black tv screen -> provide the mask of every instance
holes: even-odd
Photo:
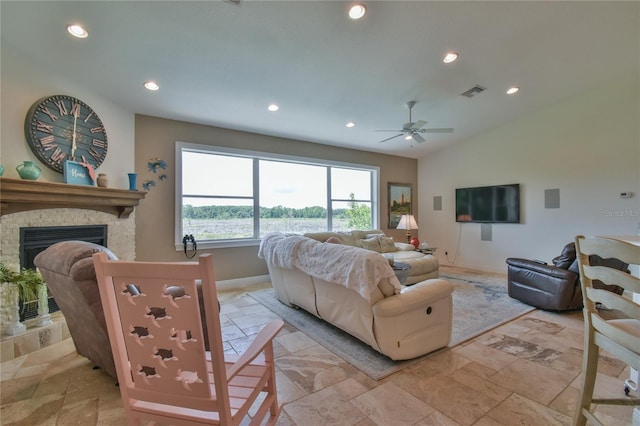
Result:
[[[520,223],[520,195],[519,184],[511,184],[507,185],[501,185],[467,188],[456,188],[456,222],[497,223]]]

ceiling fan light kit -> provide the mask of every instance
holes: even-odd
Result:
[[[412,140],[418,143],[426,142],[426,139],[419,134],[422,133],[452,133],[454,129],[452,128],[431,128],[427,129],[423,128],[427,123],[427,121],[421,120],[414,122],[412,120],[412,109],[415,105],[417,101],[413,100],[406,103],[405,107],[409,109],[409,121],[403,125],[402,129],[398,130],[375,130],[379,132],[386,132],[390,131],[395,132],[401,132],[394,136],[380,141],[380,143],[385,142],[403,135],[405,136],[405,140]]]
[[[425,140],[422,136],[417,133],[414,133],[411,135],[413,140],[418,143],[426,142],[425,141]]]

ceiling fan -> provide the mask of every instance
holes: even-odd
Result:
[[[452,128],[431,128],[427,129],[423,128],[427,123],[427,121],[421,120],[413,122],[411,113],[413,107],[416,103],[416,101],[408,101],[405,105],[409,110],[409,122],[404,124],[401,130],[375,130],[378,132],[401,132],[393,136],[379,142],[385,142],[400,136],[404,135],[406,140],[413,140],[419,143],[426,141],[420,134],[423,133],[452,133],[454,129]]]

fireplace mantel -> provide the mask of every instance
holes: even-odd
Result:
[[[140,201],[145,198],[146,192],[59,183],[5,178],[0,178],[0,215],[32,210],[58,208],[71,208],[95,210],[113,214],[120,218],[128,218]]]

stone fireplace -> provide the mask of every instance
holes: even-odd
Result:
[[[49,228],[56,228],[61,229],[68,228],[69,232],[77,238],[65,238],[59,239],[86,239],[71,232],[85,226],[92,225],[106,227],[106,239],[107,245],[120,259],[135,260],[135,218],[133,214],[128,219],[121,219],[107,213],[78,209],[47,209],[3,215],[0,219],[0,257],[5,264],[15,267],[32,267],[33,258],[36,253],[32,250],[26,255],[27,259],[21,259],[20,253],[21,249],[20,238],[22,229],[41,230]],[[5,324],[5,318],[0,318],[0,323]],[[38,250],[45,249],[40,243]],[[33,316],[28,314],[26,320]],[[50,304],[50,308],[55,308]]]
[[[106,244],[120,259],[135,260],[135,217],[134,208],[145,195],[145,192],[34,181],[24,181],[16,179],[0,178],[0,258],[4,264],[16,268],[21,265],[21,229],[32,228],[42,230],[54,227],[66,227],[70,230],[79,227],[92,227],[97,225],[106,227]],[[48,345],[64,337],[63,326],[55,322],[59,327],[55,329],[40,331],[35,336],[25,334],[11,337],[2,339],[2,361]],[[5,318],[0,317],[0,323],[4,331]]]
[[[29,228],[60,227],[74,227],[86,225],[104,225],[107,229],[107,240],[108,246],[120,259],[135,260],[135,217],[133,213],[129,218],[121,219],[111,214],[89,210],[64,208],[62,209],[49,209],[21,212],[0,216],[0,257],[5,264],[11,264],[20,265],[20,228]]]
[[[20,228],[99,225],[105,225],[108,231],[107,236],[108,246],[120,259],[135,260],[135,224],[134,209],[145,196],[146,192],[106,188],[4,178],[0,178],[0,258],[6,264],[20,265]]]

